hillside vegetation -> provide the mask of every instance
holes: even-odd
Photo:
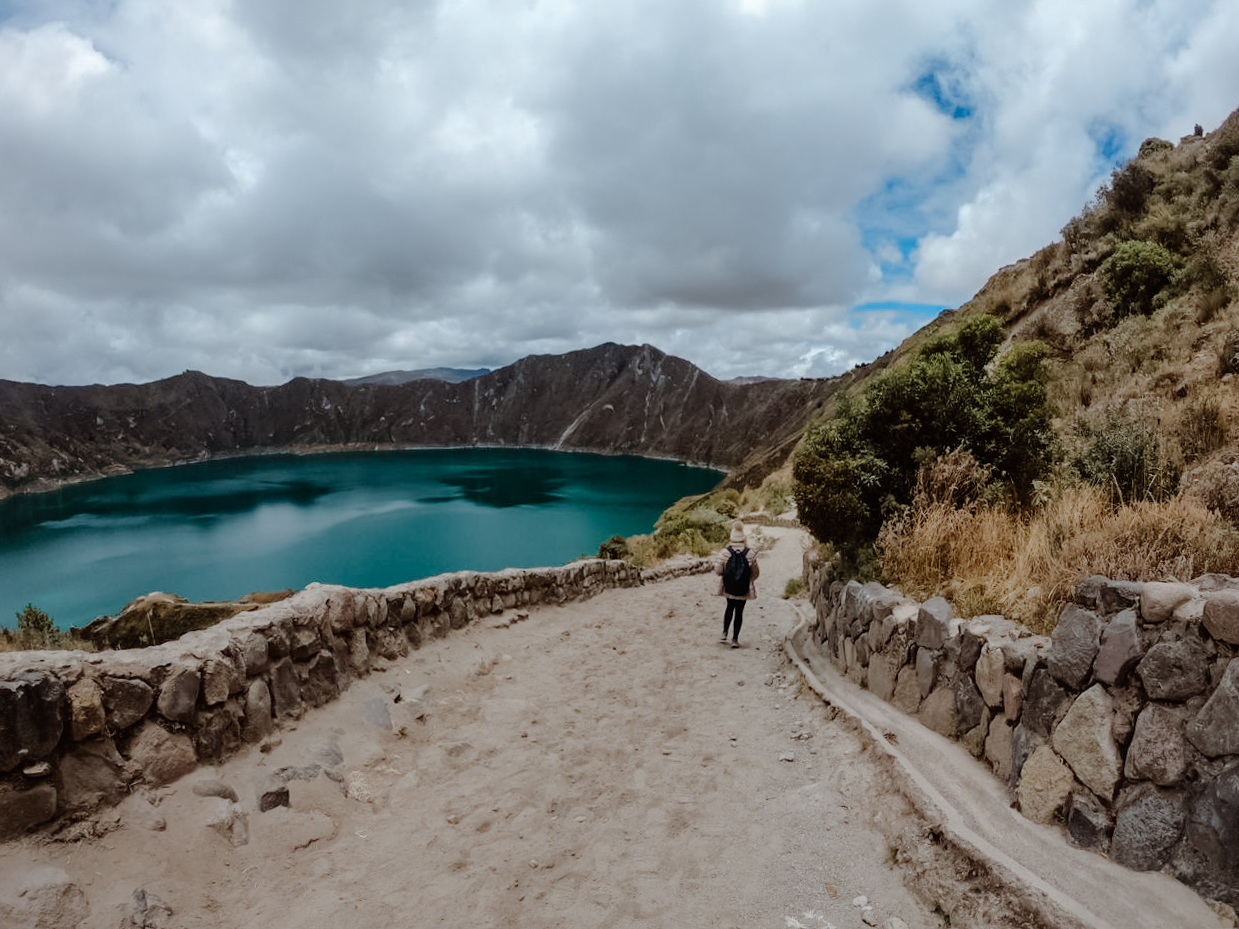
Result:
[[[999,611],[1045,631],[1075,582],[1094,573],[1131,580],[1184,580],[1209,572],[1239,573],[1239,436],[1232,427],[1239,399],[1239,115],[1239,110],[1214,132],[1177,143],[1149,138],[1052,245],[994,275],[968,305],[942,316],[895,351],[889,369],[857,381],[807,433],[795,456],[793,493],[803,521],[832,551],[841,573],[881,579],[915,596],[946,594],[966,615]]]

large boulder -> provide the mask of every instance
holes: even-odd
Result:
[[[1209,657],[1207,649],[1198,636],[1189,634],[1176,641],[1163,642],[1151,647],[1137,666],[1136,671],[1150,699],[1162,701],[1182,701],[1203,692],[1209,684]]]
[[[898,668],[894,666],[894,661],[885,655],[877,654],[872,657],[869,664],[869,674],[868,678],[869,688],[876,696],[885,701],[890,702],[894,693]]]
[[[1123,791],[1118,801],[1110,855],[1117,862],[1133,870],[1146,871],[1159,870],[1169,862],[1175,845],[1183,833],[1186,820],[1186,809],[1183,795],[1179,792],[1143,783]]]
[[[1121,684],[1143,656],[1144,649],[1141,641],[1135,611],[1124,610],[1111,619],[1101,631],[1099,649],[1093,665],[1093,679],[1108,685]]]
[[[1098,683],[1078,697],[1053,734],[1052,743],[1055,750],[1070,766],[1078,779],[1096,795],[1106,801],[1111,800],[1120,777],[1122,760],[1111,733],[1111,720],[1113,713],[1113,701],[1103,686]]]
[[[1070,795],[1075,780],[1070,769],[1048,745],[1042,745],[1035,750],[1023,765],[1017,790],[1017,797],[1022,814],[1031,821],[1039,823],[1050,823]]]
[[[922,703],[917,716],[923,725],[949,738],[956,738],[961,731],[959,718],[956,706],[956,696],[952,688],[941,688],[932,693]]]
[[[82,678],[68,688],[67,693],[70,710],[70,725],[72,737],[76,741],[83,741],[104,731],[105,723],[105,713],[103,703],[103,691],[97,682],[89,678]]]
[[[941,648],[952,633],[952,621],[955,617],[954,610],[948,601],[941,597],[932,597],[920,606],[917,618],[917,633],[916,644],[922,648],[934,650]]]
[[[61,811],[67,813],[89,812],[103,805],[113,805],[125,796],[126,780],[123,760],[110,739],[99,738],[83,742],[61,758],[59,766],[60,798]]]
[[[1088,680],[1090,671],[1099,649],[1102,621],[1097,614],[1074,605],[1069,605],[1064,608],[1052,633],[1052,646],[1046,660],[1047,667],[1054,678],[1073,690],[1081,689]]]
[[[129,748],[129,756],[141,769],[144,778],[150,785],[159,786],[167,784],[193,771],[197,766],[197,758],[193,743],[189,737],[183,734],[169,732],[153,722],[147,721],[139,730]]]
[[[1106,807],[1094,796],[1086,790],[1078,789],[1073,790],[1065,808],[1064,817],[1069,838],[1073,845],[1082,848],[1091,848],[1102,846],[1106,843],[1112,823]]]
[[[1206,756],[1212,757],[1239,754],[1239,657],[1229,662],[1217,688],[1187,727],[1186,734],[1189,741]]]
[[[1044,669],[1038,669],[1033,674],[1024,699],[1021,720],[1026,727],[1044,738],[1048,738],[1051,732],[1066,711],[1070,698],[1068,692],[1054,680],[1050,673]]]
[[[51,820],[55,817],[58,803],[58,796],[55,787],[50,784],[40,784],[28,789],[13,789],[0,783],[0,840],[12,838],[22,834],[35,826]]]
[[[1156,624],[1164,622],[1172,617],[1177,608],[1198,596],[1196,588],[1191,585],[1182,583],[1146,582],[1142,586],[1139,605],[1141,618],[1145,624]]]
[[[975,667],[975,679],[977,687],[988,706],[999,709],[1003,703],[1003,683],[1005,671],[1005,661],[1001,648],[987,643],[981,649]]]
[[[172,668],[160,688],[157,700],[157,708],[166,719],[176,722],[189,723],[193,720],[201,687],[201,678],[197,668],[184,665],[179,665]]]
[[[48,757],[59,742],[65,726],[65,687],[54,675],[27,671],[0,682],[0,773],[11,771],[15,768]]]
[[[105,677],[100,680],[105,710],[106,725],[114,733],[132,726],[146,715],[155,699],[155,693],[151,686],[140,679],[120,677]]]
[[[1183,866],[1193,886],[1207,897],[1221,900],[1233,906],[1239,905],[1239,834],[1239,763],[1233,763],[1205,785],[1195,796],[1187,817],[1182,854]]]
[[[1224,589],[1205,593],[1204,598],[1203,623],[1208,631],[1215,639],[1232,644],[1239,644],[1239,590],[1231,589]]]
[[[257,743],[274,731],[274,724],[270,691],[266,681],[258,679],[251,682],[246,693],[244,705],[244,720],[241,731],[242,738],[247,742]]]
[[[1173,786],[1182,782],[1187,769],[1189,759],[1188,748],[1184,734],[1185,719],[1182,711],[1159,704],[1148,704],[1137,718],[1131,742],[1127,752],[1124,774],[1130,780],[1148,780],[1161,786]]]

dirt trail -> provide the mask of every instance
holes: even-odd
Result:
[[[967,895],[967,871],[933,857],[901,797],[890,791],[864,736],[801,688],[779,645],[797,620],[792,604],[779,598],[787,579],[800,574],[801,532],[765,529],[773,548],[763,554],[759,599],[748,606],[739,650],[720,645],[722,603],[705,575],[603,594],[587,602],[535,609],[521,622],[509,613],[439,640],[353,685],[341,699],[281,731],[269,753],[253,749],[214,769],[203,769],[164,790],[132,797],[120,808],[120,826],[102,837],[69,843],[27,840],[0,847],[0,870],[55,863],[83,888],[92,906],[87,929],[115,929],[136,888],[166,901],[177,929],[264,927],[363,929],[404,926],[586,927],[806,927],[943,926],[942,912],[907,889],[905,877],[937,870],[939,886]],[[236,847],[206,823],[229,802],[193,792],[211,780],[233,787],[248,821],[248,843]],[[258,785],[280,768],[296,768],[288,807],[258,812]],[[425,722],[410,722],[405,697],[426,683],[434,690]],[[973,924],[1002,925],[996,910]],[[967,925],[957,900],[952,925]]]

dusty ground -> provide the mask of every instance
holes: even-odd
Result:
[[[64,869],[87,894],[91,910],[84,927],[114,929],[138,888],[171,906],[169,926],[370,929],[401,926],[574,927],[685,926],[838,929],[873,926],[1006,925],[1000,904],[969,887],[976,873],[937,851],[886,778],[863,736],[800,686],[779,645],[796,620],[793,604],[779,598],[787,579],[800,574],[801,533],[768,529],[758,599],[749,605],[738,651],[719,644],[722,607],[711,576],[691,577],[535,611],[518,623],[511,614],[452,635],[353,685],[341,700],[280,731],[271,751],[250,750],[217,768],[202,770],[163,790],[132,796],[120,809],[119,826],[101,837],[68,842],[32,838],[0,847],[0,874],[49,863]],[[248,824],[248,844],[236,846],[206,823],[229,802],[193,792],[211,780],[233,787]],[[280,768],[299,768],[304,778],[290,780],[290,807],[258,812],[258,785]],[[409,722],[407,696],[426,683],[434,690],[425,722]],[[913,877],[928,900],[908,889]]]

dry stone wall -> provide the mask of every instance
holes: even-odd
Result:
[[[960,619],[946,600],[936,597],[920,604],[881,584],[831,581],[828,568],[808,553],[804,569],[815,611],[812,642],[842,674],[944,735],[962,743],[1006,784],[1023,815],[1038,822],[1062,824],[1073,843],[1099,851],[1132,869],[1167,870],[1208,897],[1239,907],[1239,579],[1213,574],[1185,583],[1137,583],[1093,577],[1079,584],[1051,637],[1034,636],[1024,627],[997,615]]]
[[[0,839],[49,823],[84,816],[99,807],[117,802],[135,783],[162,785],[268,737],[282,725],[333,699],[382,660],[395,660],[423,644],[486,616],[530,606],[589,598],[604,590],[709,570],[709,559],[680,559],[647,573],[624,562],[591,559],[559,567],[490,573],[460,572],[382,589],[359,589],[315,584],[287,599],[155,647],[96,653],[55,651],[0,653]]]

